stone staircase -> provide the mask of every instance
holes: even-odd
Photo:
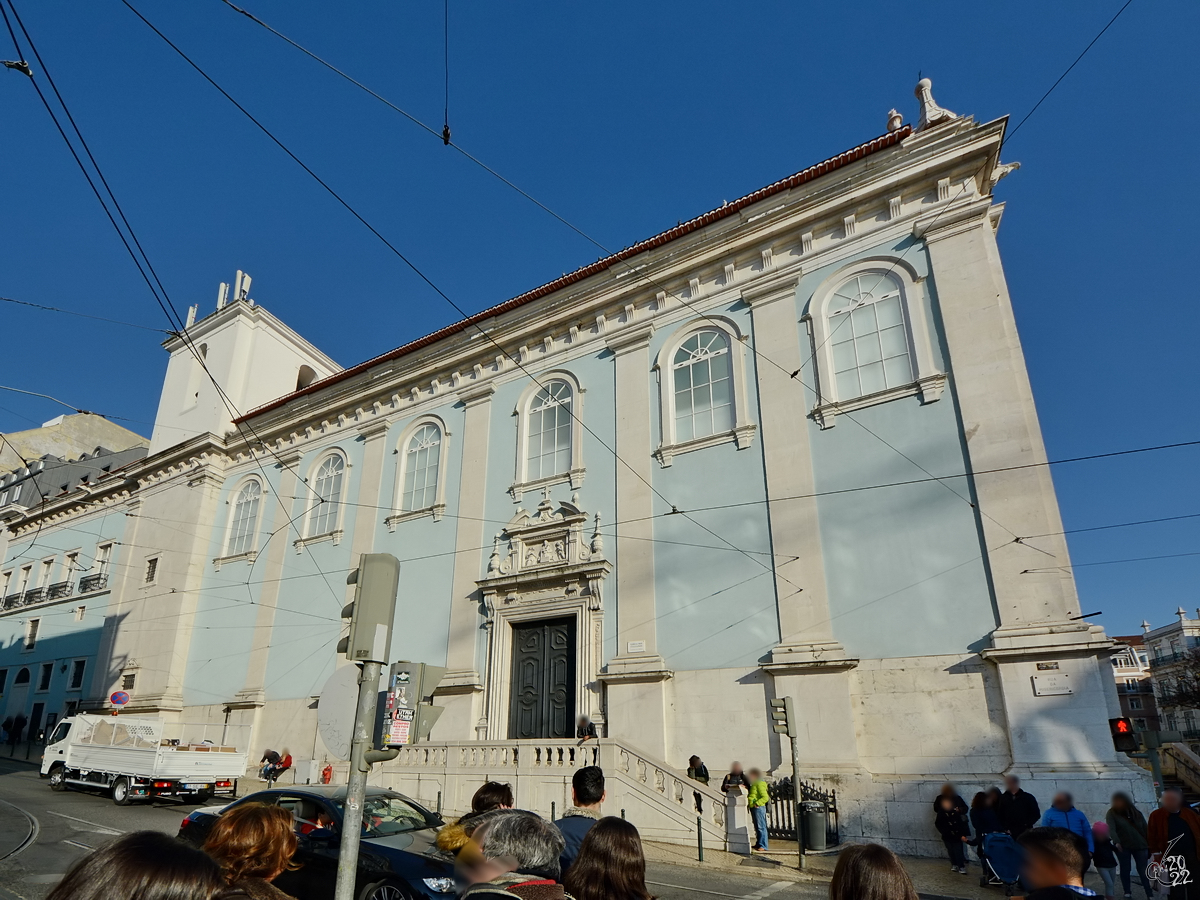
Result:
[[[623,816],[636,825],[645,839],[666,843],[695,845],[699,835],[706,848],[748,853],[750,839],[742,796],[726,798],[720,791],[688,779],[684,773],[618,739],[608,738],[581,743],[568,740],[421,743],[401,749],[398,758],[375,767],[369,781],[405,793],[450,818],[468,811],[473,792],[487,780],[506,782],[512,786],[517,806],[547,816],[560,816],[571,803],[571,780],[575,769],[597,764],[605,771],[607,795],[602,810],[605,815]]]

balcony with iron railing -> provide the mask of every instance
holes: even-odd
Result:
[[[64,581],[52,584],[46,589],[46,600],[51,601],[70,597],[74,591],[74,581]]]
[[[82,577],[79,582],[79,593],[83,594],[102,590],[106,588],[108,584],[108,577],[107,573],[98,573]]]
[[[1148,679],[1147,680],[1134,683],[1118,683],[1117,688],[1118,692],[1124,694],[1153,694],[1153,685]]]
[[[28,606],[40,603],[45,599],[46,590],[43,586],[38,588],[30,589],[25,592],[23,596],[22,605]]]
[[[1197,653],[1197,648],[1183,650],[1170,653],[1162,653],[1151,656],[1149,660],[1149,668],[1154,669],[1170,665],[1187,659],[1198,658]]]
[[[11,594],[3,598],[3,609],[7,610],[19,607],[21,603],[22,594],[19,593],[15,594]]]

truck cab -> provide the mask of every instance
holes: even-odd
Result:
[[[55,787],[54,781],[55,777],[61,782],[64,773],[68,744],[67,738],[70,733],[74,718],[67,718],[59,722],[54,731],[47,740],[42,757],[40,772],[43,778],[49,776],[51,780],[51,786]],[[53,771],[57,762],[57,772]]]

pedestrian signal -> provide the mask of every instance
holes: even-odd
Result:
[[[1119,752],[1137,752],[1140,748],[1139,739],[1134,730],[1131,720],[1126,717],[1109,719],[1110,731],[1115,749]]]
[[[796,717],[792,697],[785,697],[770,700],[772,724],[774,733],[779,734],[785,734],[791,737],[796,737],[798,724]]]

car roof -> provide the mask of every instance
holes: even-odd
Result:
[[[305,795],[331,800],[344,800],[347,792],[347,785],[330,785],[319,784],[315,785],[277,786],[254,793],[283,793]],[[397,795],[409,799],[404,795],[384,787],[367,785],[365,792],[366,796]]]

